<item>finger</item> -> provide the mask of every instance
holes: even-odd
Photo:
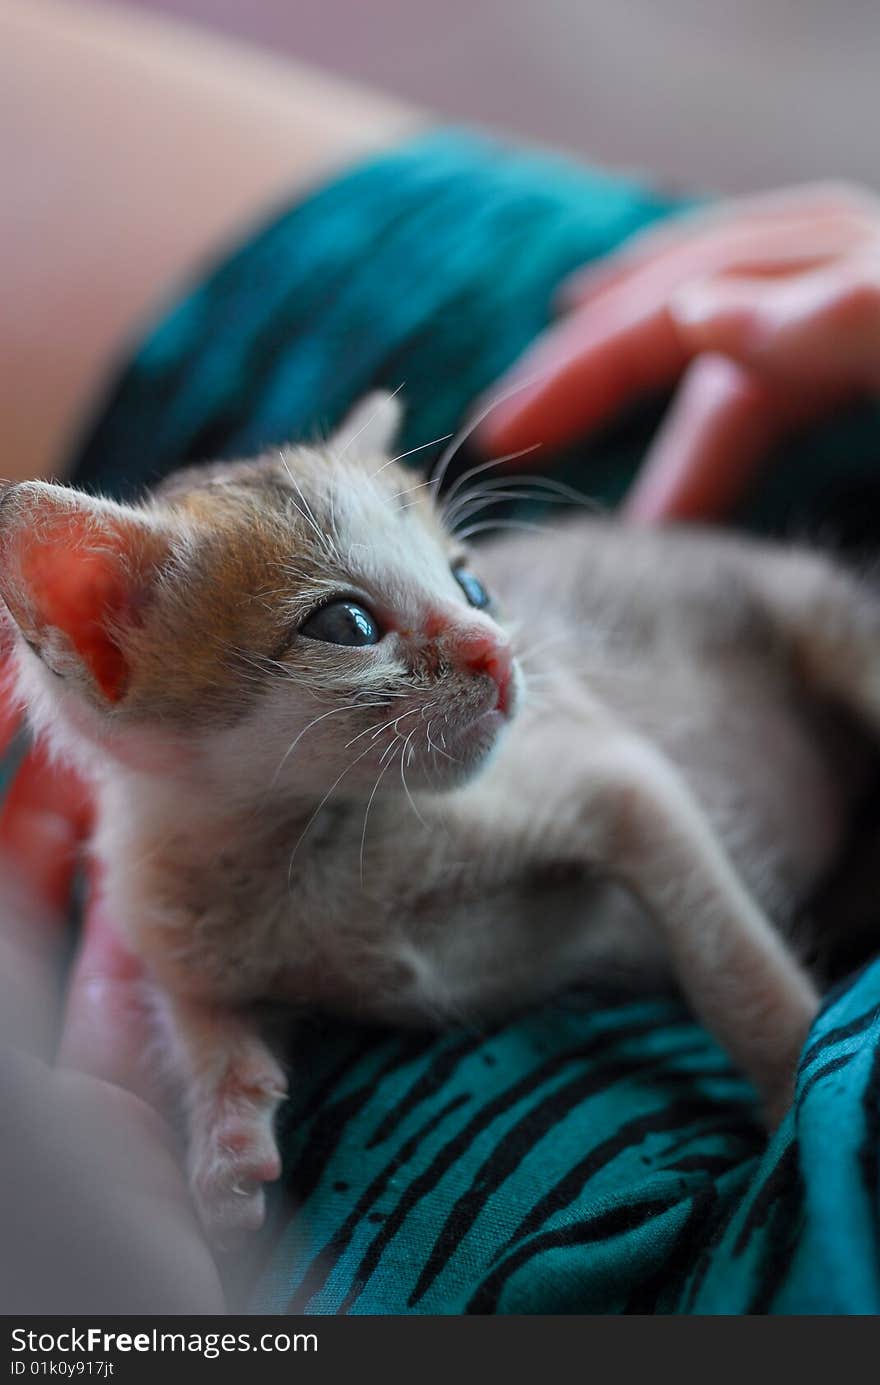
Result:
[[[880,265],[855,263],[803,276],[788,283],[772,284],[752,279],[721,279],[687,286],[672,297],[669,310],[687,352],[720,352],[761,373],[765,379],[803,387],[874,389],[880,387]]]
[[[799,383],[798,374],[821,387],[872,385],[880,379],[880,268],[867,256],[781,281],[743,276],[715,278],[674,287],[657,279],[650,285],[637,279],[582,308],[540,338],[501,384],[505,396],[477,430],[477,438],[491,455],[537,445],[557,446],[606,420],[623,404],[643,391],[670,384],[695,354],[725,353],[761,372],[770,372],[787,384]],[[512,386],[526,375],[532,382],[518,391]]]
[[[562,308],[607,303],[612,295],[659,299],[687,281],[725,274],[777,277],[820,267],[862,250],[878,239],[878,227],[849,217],[831,218],[768,224],[760,227],[736,223],[720,227],[712,234],[695,238],[685,237],[669,246],[662,254],[629,259],[624,255],[608,266],[607,273],[580,277],[562,284],[559,302]]]
[[[785,264],[785,244],[800,235],[818,233],[823,238],[847,247],[876,236],[880,215],[880,202],[868,191],[829,183],[811,185],[703,206],[663,220],[636,234],[614,253],[572,274],[561,286],[559,297],[561,307],[570,307],[602,293],[649,266],[658,267],[673,259],[684,259],[686,268],[695,253],[705,250],[711,257],[723,254],[722,247],[751,254],[760,244],[772,246],[772,257]]]
[[[735,364],[721,357],[704,356],[692,363],[646,460],[623,506],[624,517],[639,524],[666,520],[716,519],[731,510],[748,486],[770,446],[784,426],[784,412],[764,384]]]
[[[496,407],[489,411],[474,435],[491,456],[535,446],[558,446],[609,418],[619,406],[634,395],[671,384],[683,370],[688,358],[665,306],[650,305],[623,316],[600,313],[577,314],[545,333],[519,363],[503,385],[507,392]],[[531,381],[520,390],[514,388],[515,379],[522,377]]]
[[[155,1105],[160,1096],[152,1066],[146,1060],[153,1042],[153,1019],[141,964],[125,946],[99,900],[88,912],[81,949],[74,965],[58,1057],[63,1065],[126,1088]]]

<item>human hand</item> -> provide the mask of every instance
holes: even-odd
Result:
[[[815,184],[693,212],[642,233],[609,258],[574,275],[561,289],[565,316],[538,339],[496,388],[502,397],[477,430],[477,438],[492,455],[566,443],[606,420],[621,406],[644,391],[682,383],[623,509],[630,519],[709,518],[724,514],[739,498],[771,445],[784,433],[828,411],[851,396],[880,391],[880,199],[865,190]]]
[[[59,954],[67,899],[80,841],[88,823],[88,799],[74,775],[59,771],[40,750],[31,753],[16,778],[0,819],[0,1087],[7,1137],[0,1148],[0,1296],[8,1313],[221,1313],[226,1310],[218,1274],[192,1207],[172,1131],[157,1108],[162,1099],[144,1059],[153,1042],[139,964],[125,948],[97,900],[89,906],[67,996],[58,1013]]]

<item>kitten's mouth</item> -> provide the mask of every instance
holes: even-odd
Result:
[[[515,690],[513,668],[511,667],[497,683],[497,701],[494,711],[501,714],[505,719],[509,719],[513,712],[515,700]]]
[[[490,706],[488,710],[489,714],[498,714],[503,720],[508,721],[512,719],[519,705],[520,683],[517,664],[514,660],[502,673],[495,672],[493,679],[495,686],[495,699],[494,706]]]
[[[495,670],[484,680],[475,705],[467,707],[462,696],[452,698],[443,720],[443,734],[438,736],[436,730],[428,740],[433,762],[431,787],[453,787],[470,778],[496,748],[503,733],[515,714],[519,699],[520,678],[515,664],[500,675]],[[477,691],[465,690],[469,700]]]
[[[468,721],[458,727],[454,734],[456,753],[461,756],[464,764],[474,767],[493,749],[500,735],[513,718],[518,701],[518,692],[516,674],[512,671],[497,682],[494,701],[490,701]]]
[[[476,768],[494,747],[507,721],[507,716],[495,707],[481,712],[472,719],[458,726],[452,734],[447,737],[449,752],[451,757],[462,771],[470,772]]]

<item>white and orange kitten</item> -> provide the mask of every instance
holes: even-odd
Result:
[[[786,1104],[800,1047],[817,1006],[816,987],[782,936],[838,855],[864,783],[866,748],[880,725],[880,602],[827,558],[721,536],[643,532],[585,516],[563,518],[540,536],[506,537],[469,555],[447,527],[432,489],[388,459],[398,421],[395,401],[371,396],[326,447],[295,447],[248,463],[207,466],[177,475],[141,504],[125,506],[38,481],[7,487],[0,512],[0,590],[10,621],[16,683],[36,730],[94,781],[98,805],[97,852],[109,911],[149,970],[186,1103],[192,1188],[207,1228],[221,1235],[262,1221],[265,1183],[280,1173],[273,1123],[288,1077],[261,1034],[253,1006],[267,998],[395,1024],[448,1025],[515,1009],[591,978],[654,986],[672,973],[698,1015],[757,1085],[772,1119]]]

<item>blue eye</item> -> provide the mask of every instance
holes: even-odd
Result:
[[[454,569],[453,573],[466,598],[471,606],[477,609],[484,609],[490,605],[490,599],[489,594],[479,579],[466,569],[460,567]]]
[[[343,646],[367,646],[377,644],[381,638],[378,626],[371,614],[363,607],[351,601],[337,600],[322,606],[301,625],[299,633],[307,638]]]

